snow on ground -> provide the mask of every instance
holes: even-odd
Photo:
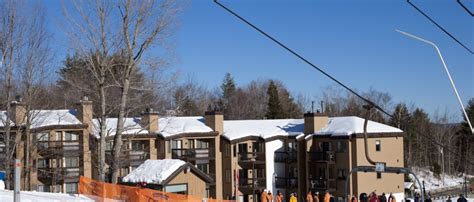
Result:
[[[162,181],[165,180],[178,169],[186,163],[182,160],[174,159],[164,159],[162,160],[147,160],[137,168],[129,174],[123,178],[123,182],[135,183],[144,182],[151,184],[161,184]]]
[[[421,183],[425,182],[425,189],[428,190],[434,190],[442,188],[451,187],[461,185],[464,181],[464,176],[456,176],[446,175],[444,178],[444,185],[443,182],[443,175],[440,176],[440,178],[435,177],[433,173],[428,169],[415,167],[411,169],[413,170],[413,171],[417,176]],[[414,177],[410,176],[410,179],[411,177],[413,181],[415,181]],[[417,189],[418,187],[418,183],[416,183]],[[468,176],[468,178],[470,177],[474,177],[472,176]]]
[[[21,201],[24,202],[93,202],[94,200],[84,196],[75,194],[52,193],[41,192],[21,191],[20,196]],[[9,190],[0,190],[0,201],[5,202],[13,201],[13,191]]]

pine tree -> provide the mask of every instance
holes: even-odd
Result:
[[[274,119],[283,118],[284,116],[284,112],[282,107],[280,103],[277,86],[275,85],[274,81],[271,80],[269,85],[268,88],[267,92],[269,99],[268,97],[267,109],[266,118],[270,119]]]
[[[234,118],[233,113],[232,106],[236,91],[236,86],[233,78],[230,73],[226,73],[224,77],[223,81],[220,87],[221,89],[221,95],[218,101],[217,105],[218,105],[220,110],[222,110],[226,119],[232,119]]]

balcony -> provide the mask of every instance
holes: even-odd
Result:
[[[297,188],[298,184],[298,182],[297,178],[278,177],[277,177],[275,179],[275,184],[276,188]]]
[[[58,167],[56,168],[39,168],[37,169],[38,173],[38,179],[46,180],[50,180],[61,181],[66,179],[70,179],[79,178],[81,170],[79,167]]]
[[[38,142],[37,143],[37,149],[38,153],[44,156],[45,155],[58,154],[65,155],[69,154],[78,156],[79,154],[78,152],[81,148],[81,144],[77,141],[40,141]]]
[[[265,153],[263,152],[248,152],[246,153],[239,153],[238,156],[238,162],[241,167],[246,168],[253,168],[251,167],[260,168],[264,168],[265,164]]]
[[[254,178],[256,179],[248,178],[243,178],[239,179],[239,184],[238,186],[240,191],[247,194],[252,193],[253,189],[257,191],[265,188],[266,186],[266,178]]]
[[[331,191],[335,191],[336,189],[336,180],[334,179],[310,179],[311,186],[316,190],[321,191],[327,190]]]
[[[172,158],[175,159],[189,160],[198,159],[210,159],[215,157],[214,150],[213,148],[202,148],[197,149],[172,149]]]
[[[335,163],[336,161],[336,156],[334,151],[324,151],[320,152],[308,152],[308,157],[309,161],[316,162],[320,162]]]
[[[122,151],[122,153],[120,156],[120,161],[122,166],[137,166],[141,164],[145,161],[149,159],[150,157],[148,152],[143,151],[125,150],[126,151]],[[112,151],[106,151],[106,163],[111,164],[113,159],[113,155]]]
[[[275,154],[275,162],[288,163],[297,162],[297,152],[295,151],[276,151]]]

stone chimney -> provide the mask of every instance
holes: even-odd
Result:
[[[10,118],[15,124],[16,125],[22,125],[26,123],[26,110],[25,106],[22,101],[22,99],[21,97],[17,97],[16,100],[11,102],[10,105],[10,110],[9,114]]]
[[[150,132],[150,134],[153,133],[157,132],[159,129],[159,117],[158,112],[154,112],[152,108],[147,108],[141,115],[140,125]]]
[[[93,118],[93,108],[92,101],[89,100],[88,96],[83,96],[83,97],[76,105],[77,113],[76,117],[84,124],[87,124],[88,127],[88,131],[90,132],[92,131],[93,123],[92,124]]]
[[[220,133],[219,134],[220,136],[223,132],[223,125],[224,117],[222,112],[216,111],[209,111],[205,112],[205,124],[216,132]]]
[[[323,128],[327,126],[329,119],[327,115],[322,113],[314,113],[308,112],[304,114],[304,133],[307,134],[312,134],[319,131]]]

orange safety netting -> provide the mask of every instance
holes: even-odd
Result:
[[[204,199],[199,197],[188,195],[170,193],[161,191],[144,188],[122,185],[120,185],[102,182],[81,176],[79,184],[79,194],[87,196],[95,200],[99,201],[116,200],[120,200],[130,202],[158,202],[162,201],[171,202],[203,202],[204,200],[208,202],[236,202],[231,200],[220,200],[208,198],[209,199]]]

